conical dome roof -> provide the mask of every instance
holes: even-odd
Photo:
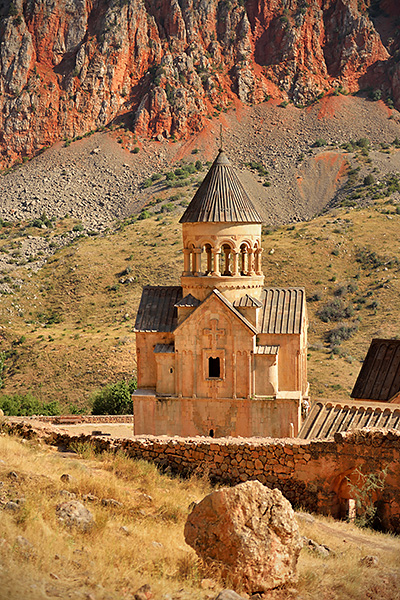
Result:
[[[218,155],[198,190],[181,218],[179,223],[212,222],[233,222],[262,223],[262,219],[243,187],[235,171],[224,152],[220,150]]]

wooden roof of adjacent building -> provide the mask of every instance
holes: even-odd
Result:
[[[334,437],[335,433],[357,430],[367,427],[369,428],[390,429],[400,431],[400,407],[393,404],[384,406],[377,403],[358,402],[356,401],[346,403],[326,401],[318,401],[313,406],[309,414],[301,427],[298,437],[302,439],[314,439],[325,440]]]
[[[260,328],[262,333],[277,334],[300,334],[305,313],[305,292],[304,288],[271,288],[264,289],[263,308]]]
[[[262,219],[241,183],[233,167],[224,153],[221,149],[218,155],[192,200],[181,218],[179,223],[211,222],[262,223]]]
[[[182,288],[179,286],[145,286],[143,289],[134,329],[137,332],[171,332],[177,327],[177,310],[175,306],[182,298]]]
[[[378,401],[389,401],[400,393],[400,340],[388,339],[373,339],[358,377],[350,397],[357,399],[364,399]]]

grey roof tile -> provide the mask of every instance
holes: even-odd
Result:
[[[304,288],[271,288],[264,289],[263,308],[261,323],[261,332],[272,334],[300,334],[304,315],[306,310],[305,303],[305,292]]]
[[[277,355],[279,352],[280,345],[257,345],[255,349],[255,354],[264,355]]]
[[[243,187],[235,171],[224,152],[220,150],[219,154],[180,220],[181,223],[190,222],[235,222],[262,223],[262,219]]]
[[[134,329],[137,332],[171,332],[177,327],[177,310],[175,305],[182,297],[182,288],[179,286],[145,286],[143,289]]]
[[[201,303],[202,302],[190,294],[188,294],[178,302],[174,305],[177,307],[196,307],[200,305]]]
[[[174,353],[175,349],[175,348],[174,344],[165,344],[159,343],[155,345],[153,353]]]
[[[247,294],[243,295],[240,299],[233,302],[233,306],[236,308],[247,308],[249,307],[258,308],[262,307],[262,303],[258,300]]]

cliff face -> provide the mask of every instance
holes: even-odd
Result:
[[[335,87],[352,92],[369,86],[382,90],[382,97],[393,97],[396,106],[400,108],[400,66],[396,61],[399,53],[395,33],[386,42],[376,29],[379,19],[385,19],[394,32],[399,10],[395,0],[370,1],[355,0],[15,0],[0,0],[0,163],[4,166],[64,137],[71,138],[108,124],[122,114],[131,128],[142,136],[183,137],[202,128],[205,119],[220,112],[238,100],[245,103],[258,103],[270,96],[303,105]]]

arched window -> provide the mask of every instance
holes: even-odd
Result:
[[[241,256],[240,257],[241,261],[240,266],[240,271],[241,275],[247,275],[248,271],[248,262],[249,248],[246,242],[240,245],[240,252]]]
[[[204,248],[206,255],[206,269],[205,274],[208,275],[212,272],[213,268],[212,263],[212,256],[211,245],[209,244],[205,244]]]
[[[208,377],[211,378],[220,378],[221,374],[220,361],[220,357],[209,357],[208,362]]]
[[[224,257],[223,270],[222,275],[225,276],[231,276],[232,274],[232,249],[229,244],[226,243],[222,245],[222,250]]]

